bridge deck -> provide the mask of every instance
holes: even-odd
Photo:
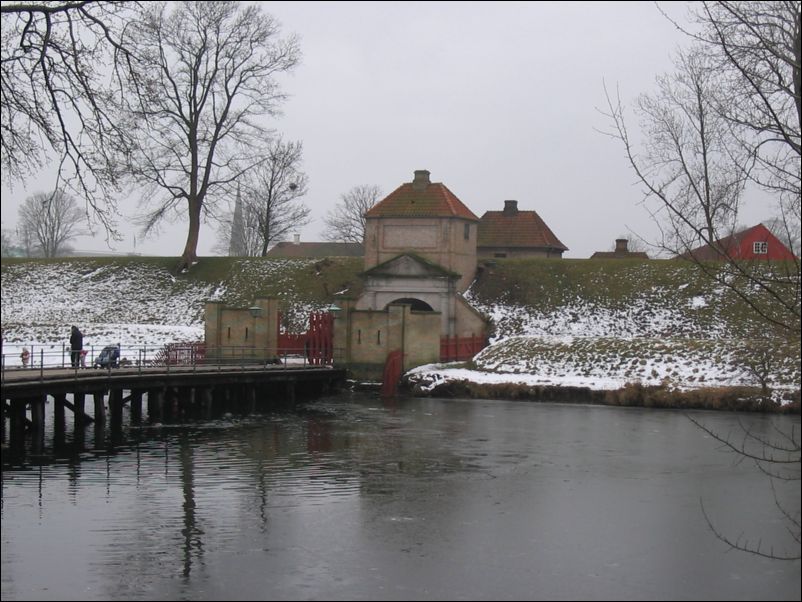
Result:
[[[198,386],[235,383],[250,384],[263,382],[337,380],[345,377],[345,371],[328,365],[258,364],[233,365],[229,364],[197,364],[192,366],[122,367],[109,370],[60,368],[28,369],[8,369],[2,372],[2,396],[6,398],[23,395],[35,395],[43,392],[51,394],[66,391],[90,391],[102,387],[147,389],[168,386]]]

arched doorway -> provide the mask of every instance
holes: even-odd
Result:
[[[398,304],[403,304],[411,306],[412,311],[424,312],[433,312],[434,310],[429,304],[419,299],[413,298],[400,298],[388,303],[385,307],[386,310],[389,305]]]

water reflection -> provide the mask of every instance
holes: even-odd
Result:
[[[770,488],[761,474],[728,455],[679,413],[576,406],[447,400],[400,400],[385,404],[371,397],[338,397],[304,405],[297,410],[246,416],[221,416],[209,421],[137,426],[128,423],[117,435],[90,427],[86,443],[70,432],[44,456],[4,469],[2,485],[2,599],[267,599],[700,599],[800,599],[799,563],[778,564],[730,553],[710,534],[699,511],[700,497],[724,524],[783,543],[787,535],[774,514]],[[738,423],[734,415],[707,413],[703,418],[723,430]],[[773,418],[748,416],[756,432],[772,433]]]

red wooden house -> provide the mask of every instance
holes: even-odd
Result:
[[[716,247],[709,245],[705,245],[692,250],[681,256],[701,261],[715,261],[729,258],[743,260],[793,260],[795,257],[791,250],[784,244],[761,223],[752,227],[719,240]]]

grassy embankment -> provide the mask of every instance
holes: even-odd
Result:
[[[696,381],[695,396],[710,377],[710,365],[722,379],[740,369],[736,352],[747,349],[763,327],[750,310],[723,286],[712,284],[692,266],[672,261],[555,260],[501,260],[482,268],[468,296],[478,308],[493,318],[496,344],[478,358],[472,367],[502,373],[528,371],[557,376],[567,368],[589,378],[615,372],[633,384],[617,393],[620,403],[649,404],[680,379]],[[118,257],[45,260],[2,259],[3,328],[4,340],[63,340],[65,323],[176,323],[202,325],[204,301],[212,298],[233,306],[248,306],[256,296],[277,296],[290,319],[298,325],[310,310],[323,308],[339,298],[338,293],[356,297],[361,289],[362,259],[293,260],[205,258],[187,274],[171,275],[175,257]],[[774,339],[768,353],[773,367],[771,385],[799,392],[799,340],[794,338]],[[553,393],[509,392],[503,396],[545,397]]]
[[[433,395],[443,394],[531,399],[581,398],[591,402],[664,407],[763,408],[775,405],[765,401],[773,389],[773,400],[799,401],[800,363],[800,337],[770,331],[748,306],[726,286],[708,281],[695,266],[675,261],[571,260],[499,260],[481,270],[469,294],[473,304],[494,318],[494,345],[466,366],[477,370],[508,375],[511,383],[491,384],[445,382],[431,390]],[[610,391],[597,391],[587,387],[553,386],[548,383],[602,381],[610,377],[621,384]],[[515,385],[516,373],[542,375],[543,384]],[[752,301],[759,304],[772,303],[754,290]]]

